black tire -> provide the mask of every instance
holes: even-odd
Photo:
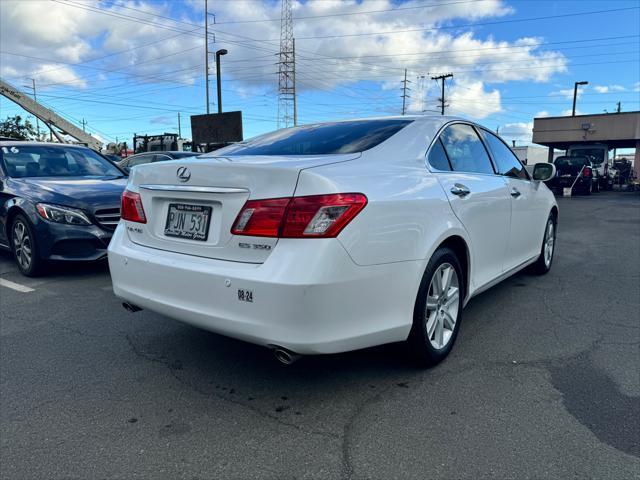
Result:
[[[23,275],[31,277],[37,276],[43,272],[45,263],[40,257],[36,238],[32,224],[23,214],[19,214],[14,217],[9,229],[9,235],[11,250],[19,270]],[[30,259],[26,261],[26,252],[25,245],[30,253]],[[20,232],[22,232],[22,236],[20,239]]]
[[[535,274],[539,275],[543,275],[549,272],[553,263],[553,261],[555,250],[557,227],[557,221],[555,215],[551,212],[546,223],[539,257],[534,264],[531,265],[530,271]],[[553,225],[553,241],[550,260],[548,263],[545,259],[545,247],[550,224]]]
[[[461,324],[463,304],[466,292],[465,281],[459,261],[454,252],[448,248],[440,248],[433,255],[428,264],[422,279],[414,308],[413,325],[407,343],[411,356],[422,366],[432,366],[442,361],[450,352],[455,342]],[[432,344],[432,340],[427,332],[429,321],[427,310],[427,298],[432,287],[432,281],[436,272],[440,272],[441,267],[448,269],[447,264],[452,267],[456,274],[458,285],[457,312],[453,329],[445,329],[443,322],[440,331],[444,328],[449,336],[448,341],[441,348],[437,348]],[[439,300],[435,310],[436,316],[441,305]],[[443,304],[446,304],[446,294],[443,299]],[[438,328],[434,327],[434,336]]]

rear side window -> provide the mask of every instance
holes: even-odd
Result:
[[[445,171],[450,171],[451,167],[442,143],[440,139],[437,139],[432,146],[428,156],[428,161],[430,165],[434,168],[438,170]]]
[[[470,125],[462,124],[454,124],[445,128],[440,138],[447,154],[453,171],[490,174],[494,174],[493,168],[485,147],[474,129]]]
[[[522,165],[508,146],[497,137],[491,133],[480,128],[481,133],[485,140],[491,152],[499,174],[515,178],[528,179],[527,173]]]
[[[325,123],[285,129],[254,138],[244,143],[234,145],[215,153],[226,155],[313,155],[357,153],[373,148],[388,139],[409,124],[411,120],[392,119],[394,120],[368,120]]]
[[[152,154],[143,154],[145,155],[140,155],[135,157],[128,160],[127,165],[130,168],[137,165],[149,163],[152,161],[154,155]]]

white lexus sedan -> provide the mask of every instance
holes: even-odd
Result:
[[[137,166],[122,197],[122,217],[107,251],[114,291],[130,312],[144,308],[208,330],[272,348],[280,361],[290,363],[302,354],[329,354],[400,341],[424,365],[440,362],[451,351],[461,324],[463,307],[470,298],[525,267],[543,275],[552,266],[558,210],[553,195],[542,182],[554,174],[553,164],[537,164],[531,177],[501,138],[473,122],[447,116],[404,116],[321,123],[277,131],[192,159]]]

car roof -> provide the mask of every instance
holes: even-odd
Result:
[[[82,145],[48,142],[39,142],[20,140],[0,140],[0,146],[22,146],[26,145],[31,146],[43,146],[57,148],[89,148],[88,146]]]

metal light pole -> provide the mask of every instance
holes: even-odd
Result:
[[[225,49],[221,49],[216,52],[216,72],[217,88],[218,110],[218,114],[222,113],[222,107],[221,84],[220,60],[221,55],[225,55],[229,52]]]
[[[575,116],[576,108],[577,90],[579,85],[588,85],[589,81],[582,81],[578,82],[575,82],[574,86],[573,105],[572,112],[572,116]]]

